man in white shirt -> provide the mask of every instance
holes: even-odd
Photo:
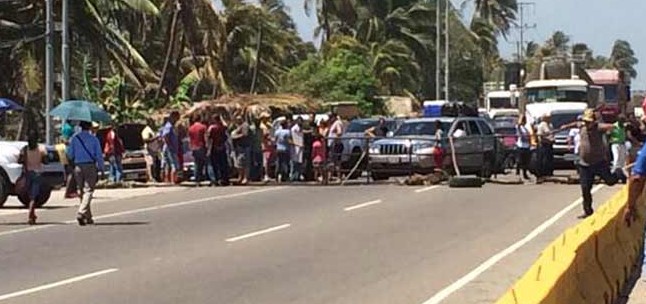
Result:
[[[303,120],[299,115],[294,124],[291,128],[291,137],[292,141],[291,150],[291,160],[290,181],[299,181],[301,176],[301,169],[303,161],[304,136],[302,128]]]
[[[327,135],[328,137],[329,156],[333,163],[334,167],[332,174],[334,175],[338,175],[339,179],[341,177],[340,168],[343,150],[343,145],[340,140],[341,136],[343,133],[343,122],[341,118],[334,113],[330,115],[331,126]]]

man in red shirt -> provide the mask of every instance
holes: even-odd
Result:
[[[114,183],[121,183],[123,176],[123,170],[122,163],[123,155],[125,151],[124,145],[122,140],[119,136],[114,126],[109,126],[105,138],[105,142],[103,150],[104,157],[108,159],[110,165],[109,170],[110,168],[110,181]]]
[[[202,123],[202,119],[200,115],[195,114],[191,120],[191,125],[188,130],[189,144],[189,148],[191,149],[194,160],[194,178],[197,186],[199,187],[204,178],[207,161],[206,136],[207,127]]]
[[[215,176],[212,177],[213,182],[216,182],[220,185],[224,186],[229,185],[229,167],[226,143],[228,138],[227,133],[227,129],[224,125],[219,115],[214,115],[207,132],[207,151]]]

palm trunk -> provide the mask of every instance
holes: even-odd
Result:
[[[250,90],[250,94],[255,94],[258,75],[259,66],[261,53],[262,33],[262,26],[259,26],[258,33],[256,51],[256,58],[253,73],[251,86]]]
[[[179,13],[179,5],[176,1],[175,8],[172,19],[171,24],[169,31],[168,45],[165,60],[157,91],[155,95],[155,100],[159,99],[160,94],[164,87],[165,80],[167,76],[168,69],[172,56],[174,52],[175,39],[177,28],[177,20]]]

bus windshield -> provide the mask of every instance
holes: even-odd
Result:
[[[489,100],[489,107],[493,109],[508,108],[514,108],[511,103],[511,98],[505,97],[490,97]]]
[[[527,101],[531,103],[554,102],[587,102],[588,96],[586,88],[582,87],[581,88],[577,87],[562,88],[554,87],[545,87],[541,88],[530,88],[526,89]]]

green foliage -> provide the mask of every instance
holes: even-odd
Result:
[[[284,79],[283,91],[299,93],[325,101],[354,101],[359,102],[360,106],[365,113],[371,113],[376,110],[373,98],[376,92],[377,81],[373,75],[368,60],[362,54],[345,49],[337,49],[327,58],[317,55],[311,55],[303,62],[288,73]]]

